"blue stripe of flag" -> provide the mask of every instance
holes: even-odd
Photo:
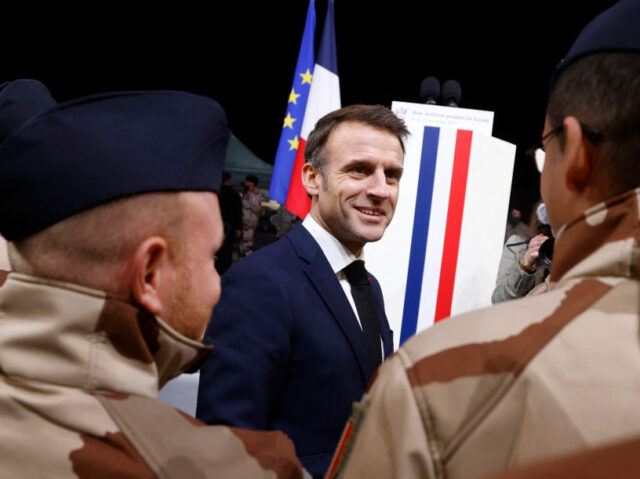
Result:
[[[336,42],[334,20],[334,0],[329,0],[326,13],[322,36],[318,53],[318,59],[317,63],[338,76],[337,59]]]
[[[414,220],[405,298],[400,340],[400,345],[416,332],[420,302],[427,243],[435,175],[435,171],[440,129],[436,127],[425,127],[423,141]]]
[[[286,200],[297,149],[292,146],[292,142],[299,139],[309,93],[310,83],[302,83],[302,75],[308,71],[313,74],[314,62],[314,41],[316,17],[314,0],[310,0],[301,44],[295,70],[292,88],[298,96],[295,103],[288,102],[285,118],[289,116],[295,119],[291,128],[284,125],[275,158],[269,193],[270,197],[283,205]]]

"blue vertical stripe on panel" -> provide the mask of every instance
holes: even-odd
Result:
[[[436,127],[425,126],[424,131],[414,220],[404,305],[400,341],[400,345],[416,332],[426,252],[435,175],[435,171],[440,129]]]

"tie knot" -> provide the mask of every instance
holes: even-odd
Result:
[[[350,284],[369,284],[369,279],[362,260],[355,260],[350,264],[343,269],[343,273],[344,272],[347,279]]]

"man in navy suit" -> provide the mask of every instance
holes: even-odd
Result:
[[[392,334],[385,315],[382,294],[378,282],[364,271],[362,250],[366,243],[380,239],[393,216],[398,196],[404,156],[404,139],[408,133],[403,121],[387,108],[380,106],[352,105],[329,114],[319,120],[306,145],[302,181],[312,199],[309,215],[283,238],[236,263],[223,277],[222,298],[216,307],[207,334],[214,345],[213,353],[201,369],[197,416],[207,423],[219,423],[254,429],[281,429],[292,439],[303,465],[314,476],[324,475],[353,402],[359,400],[376,368],[393,350]],[[361,273],[360,280],[353,278],[359,266]]]

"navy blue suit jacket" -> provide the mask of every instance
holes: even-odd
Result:
[[[313,475],[325,474],[353,404],[360,399],[375,368],[369,358],[362,331],[340,284],[318,244],[302,225],[298,224],[282,239],[253,253],[232,266],[222,278],[222,297],[216,307],[206,334],[215,346],[201,370],[197,410],[197,417],[208,424],[225,424],[257,430],[282,430],[293,440],[298,455],[306,469]],[[392,334],[385,315],[381,290],[376,280],[372,279],[373,294],[377,304],[385,358],[393,351]]]

